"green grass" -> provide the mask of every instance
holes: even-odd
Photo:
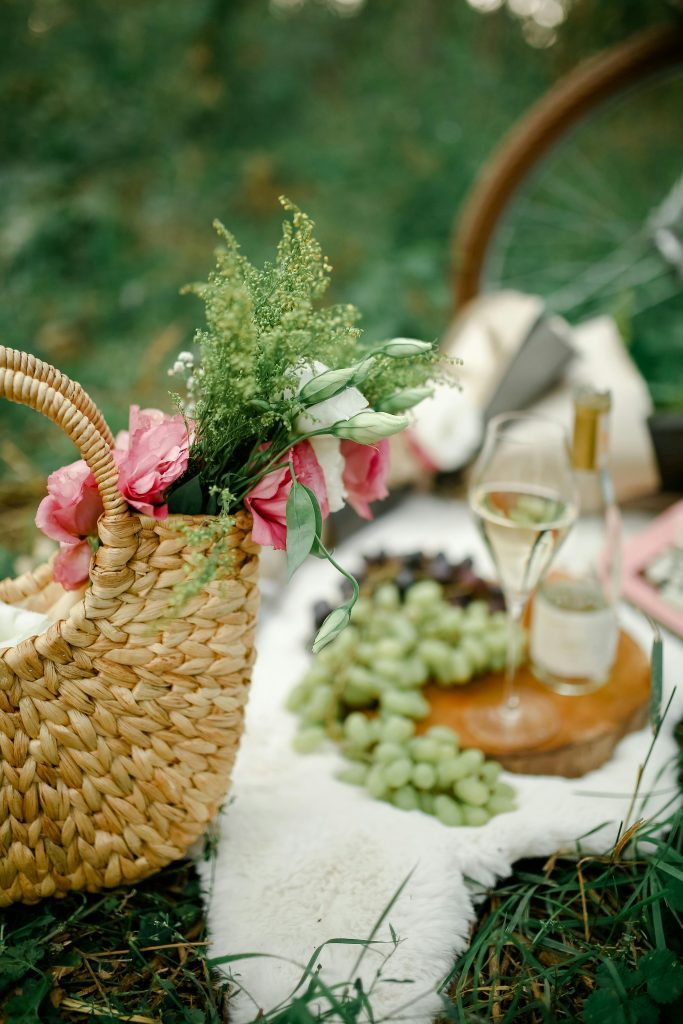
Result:
[[[647,799],[633,802],[637,819],[607,856],[555,857],[520,861],[513,876],[484,893],[469,945],[442,983],[443,1021],[542,1024],[582,1021],[586,1024],[662,1024],[679,1020],[683,1009],[683,811],[673,810],[666,825],[655,828],[647,823]],[[93,895],[77,894],[31,907],[13,906],[0,915],[0,1008],[5,1024],[34,1024],[91,1019],[111,1024],[122,1020],[168,1024],[212,1024],[221,1020],[227,1003],[227,981],[214,970],[219,964],[239,982],[239,965],[249,951],[213,961],[209,955],[198,880],[191,864],[183,862],[169,867],[141,885]],[[361,961],[371,945],[382,959],[373,984],[365,991],[354,974],[326,986],[315,971],[323,946],[301,968],[301,979],[290,999],[258,1016],[262,1024],[309,1024],[322,1020],[353,1024],[371,1018],[374,987],[391,976],[391,953],[402,937],[391,928],[391,911],[398,891],[369,936],[330,938],[331,943],[353,943]],[[395,979],[405,990],[406,1012],[417,993],[409,979]],[[679,742],[683,739],[683,722],[678,726]]]

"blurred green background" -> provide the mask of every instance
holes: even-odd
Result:
[[[172,354],[188,346],[202,316],[198,300],[178,294],[182,284],[205,276],[212,263],[215,216],[234,231],[250,258],[263,260],[277,243],[281,213],[276,197],[285,192],[316,219],[319,237],[334,267],[332,298],[357,303],[370,339],[398,334],[438,338],[451,317],[450,248],[454,219],[487,154],[524,109],[579,59],[672,12],[664,0],[563,0],[567,17],[554,28],[533,26],[533,0],[195,0],[0,0],[2,51],[0,67],[0,320],[2,343],[33,352],[80,380],[101,407],[114,430],[123,427],[129,403],[163,404]],[[4,404],[0,414],[0,468],[5,496],[19,494],[37,477],[71,458],[70,445],[36,414]]]

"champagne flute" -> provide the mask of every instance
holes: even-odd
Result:
[[[502,753],[539,746],[559,729],[559,720],[550,697],[536,690],[519,689],[515,678],[522,624],[528,602],[576,518],[578,505],[567,437],[563,427],[555,421],[532,415],[513,413],[496,416],[488,423],[483,448],[469,481],[468,500],[496,569],[505,597],[509,629],[506,671],[502,701],[475,704],[468,710],[467,723],[475,740],[491,752]]]

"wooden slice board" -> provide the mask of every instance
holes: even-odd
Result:
[[[489,674],[461,687],[444,688],[434,685],[427,686],[423,692],[431,706],[430,716],[419,725],[421,732],[433,725],[448,725],[458,733],[462,747],[478,746],[512,772],[577,777],[598,767],[609,759],[616,744],[627,733],[642,728],[648,721],[650,692],[650,667],[648,657],[631,637],[621,632],[615,664],[610,680],[599,690],[582,696],[561,696],[551,691],[536,680],[527,665],[518,671],[519,688],[543,693],[551,699],[561,719],[559,731],[550,739],[536,747],[511,753],[484,747],[468,732],[465,716],[467,709],[478,703],[490,703],[492,698],[502,702],[503,674]]]

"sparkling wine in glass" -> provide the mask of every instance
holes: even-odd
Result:
[[[518,688],[515,679],[519,639],[526,606],[577,516],[577,500],[567,437],[561,424],[542,417],[515,413],[495,417],[488,424],[483,448],[470,480],[468,498],[484,541],[493,561],[505,596],[509,625],[509,636],[503,700],[497,703],[473,705],[469,710],[467,723],[475,739],[489,750],[501,753],[533,748],[551,737],[560,726],[551,698],[539,692]]]

